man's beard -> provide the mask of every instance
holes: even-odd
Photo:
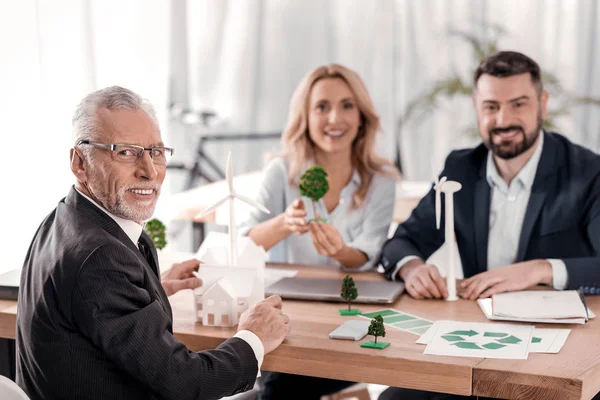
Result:
[[[155,183],[142,183],[129,185],[118,188],[115,198],[111,198],[110,194],[103,189],[90,191],[91,187],[102,188],[97,184],[97,177],[92,176],[88,185],[88,190],[105,209],[112,214],[119,217],[141,223],[143,221],[150,219],[153,215],[157,200],[160,194],[161,186]],[[128,190],[133,188],[142,189],[154,189],[156,194],[152,200],[141,202],[127,202],[125,197]]]
[[[494,128],[489,131],[488,147],[493,153],[495,155],[502,159],[509,160],[521,155],[532,147],[536,141],[542,128],[543,120],[540,112],[538,112],[537,121],[537,125],[534,131],[527,134],[522,126],[518,125],[511,125],[507,127]],[[522,141],[517,143],[512,143],[509,145],[499,144],[495,144],[493,140],[493,136],[502,132],[510,131],[511,130],[518,130],[522,137]]]

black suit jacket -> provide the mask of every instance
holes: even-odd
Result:
[[[580,146],[574,144],[560,134],[545,132],[543,147],[521,231],[516,262],[538,259],[563,259],[568,272],[568,289],[582,289],[587,294],[600,294],[600,156]],[[473,149],[454,151],[447,158],[444,169],[440,176],[445,176],[462,184],[462,190],[455,194],[455,232],[465,278],[487,270],[487,261],[490,203],[490,187],[486,178],[487,149],[481,145]],[[391,275],[398,261],[409,255],[416,255],[425,260],[444,243],[443,213],[441,230],[437,230],[435,220],[435,193],[433,188],[422,200],[405,223],[398,227],[393,237],[384,244],[381,259],[387,278],[392,279]]]
[[[214,350],[196,353],[189,350],[173,336],[171,307],[160,282],[157,270],[149,264],[136,246],[114,220],[71,188],[70,193],[41,224],[28,251],[22,274],[17,313],[17,382],[32,399],[209,399],[218,398],[252,388],[258,371],[257,361],[250,345],[241,339],[231,338]],[[155,249],[153,255],[156,266],[157,257]]]

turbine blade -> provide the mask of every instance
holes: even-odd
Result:
[[[214,211],[215,210],[227,201],[230,197],[231,196],[226,196],[213,205],[204,210],[195,216],[195,218],[200,218]]]
[[[228,154],[226,169],[226,177],[229,188],[229,193],[232,194],[234,193],[233,182],[232,162],[231,155],[231,150]]]
[[[239,194],[235,194],[234,197],[262,211],[267,214],[270,214],[270,211],[265,207],[261,204],[245,196]]]

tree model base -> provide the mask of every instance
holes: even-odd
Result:
[[[375,343],[374,341],[370,340],[366,342],[362,344],[361,343],[361,347],[366,348],[378,349],[380,350],[384,349],[390,345],[390,342],[381,342]]]

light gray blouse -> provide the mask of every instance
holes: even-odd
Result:
[[[317,203],[317,213],[326,218],[328,223],[336,227],[347,246],[360,250],[367,255],[368,261],[359,270],[366,270],[372,268],[378,257],[382,245],[386,238],[393,215],[395,199],[395,178],[376,173],[373,179],[362,206],[358,209],[352,209],[352,196],[359,186],[361,181],[359,174],[355,171],[351,179],[341,192],[339,204],[331,213],[327,212],[322,200]],[[264,169],[263,178],[256,200],[265,206],[272,212],[268,215],[253,209],[248,218],[239,227],[239,233],[246,235],[254,225],[265,221],[284,212],[293,201],[302,197],[309,218],[313,217],[313,204],[311,199],[301,196],[297,186],[289,184],[287,162],[280,156],[270,161]],[[292,234],[271,248],[268,253],[268,261],[316,265],[330,265],[341,266],[337,260],[318,254],[310,238],[310,232],[303,235]]]

